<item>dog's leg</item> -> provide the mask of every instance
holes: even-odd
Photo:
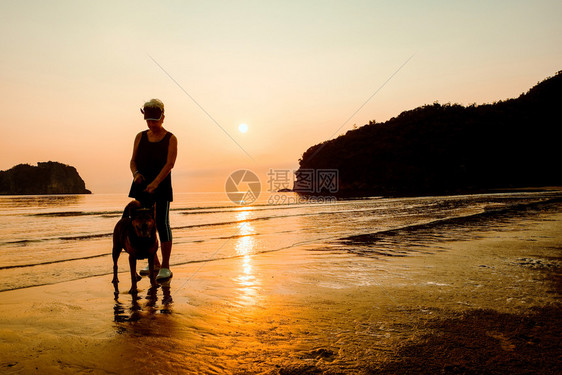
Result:
[[[149,274],[150,282],[152,287],[156,287],[156,280],[155,263],[155,259],[156,255],[154,254],[153,256],[149,256],[148,260],[149,266]]]
[[[113,250],[111,254],[113,258],[113,280],[111,281],[113,284],[113,297],[114,295],[116,301],[118,300],[119,296],[119,279],[117,276],[117,261],[119,260],[119,256],[121,253],[121,248],[114,245],[113,246]]]
[[[121,251],[121,247],[117,245],[114,243],[112,252],[113,264],[113,278],[112,282],[117,288],[117,283],[119,283],[118,276],[118,261]]]
[[[129,254],[129,261],[131,277],[131,288],[129,292],[131,294],[136,294],[137,292],[137,282],[136,261],[136,257],[133,253],[133,255]]]

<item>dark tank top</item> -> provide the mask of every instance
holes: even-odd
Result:
[[[153,194],[149,195],[143,192],[147,185],[155,179],[167,162],[169,143],[172,133],[168,132],[159,142],[150,142],[148,139],[148,130],[142,132],[141,139],[139,143],[136,155],[135,162],[139,172],[143,176],[145,180],[142,184],[132,184],[129,196],[137,199],[141,201],[149,200],[156,201],[172,201],[173,197],[171,181],[171,171],[159,185]]]

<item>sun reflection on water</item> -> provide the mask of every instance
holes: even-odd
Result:
[[[257,303],[259,281],[255,274],[253,263],[253,256],[256,252],[257,242],[255,238],[256,231],[250,220],[254,215],[252,211],[246,209],[235,214],[238,222],[238,237],[235,244],[235,253],[241,257],[241,267],[240,274],[234,279],[239,286],[238,290],[240,291],[239,302],[244,305],[253,305]]]

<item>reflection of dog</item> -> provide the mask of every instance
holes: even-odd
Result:
[[[156,227],[153,208],[142,208],[140,202],[134,200],[128,204],[122,217],[118,222],[115,227],[113,235],[113,272],[114,276],[112,281],[115,285],[119,282],[117,274],[118,267],[117,262],[123,248],[129,255],[129,262],[131,275],[132,285],[129,293],[137,293],[137,281],[141,279],[136,270],[136,263],[137,259],[144,259],[148,258],[150,280],[152,286],[156,286],[154,267],[154,258],[158,247],[158,243],[156,235]]]

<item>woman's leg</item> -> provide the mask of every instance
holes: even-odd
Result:
[[[171,253],[172,243],[172,234],[169,222],[169,209],[170,201],[162,201],[156,203],[156,222],[157,228],[159,235],[162,254],[162,259],[161,268],[169,268],[169,262]]]
[[[171,252],[172,245],[172,241],[161,242],[162,259],[163,258],[161,267],[164,268],[170,268],[169,263]]]

